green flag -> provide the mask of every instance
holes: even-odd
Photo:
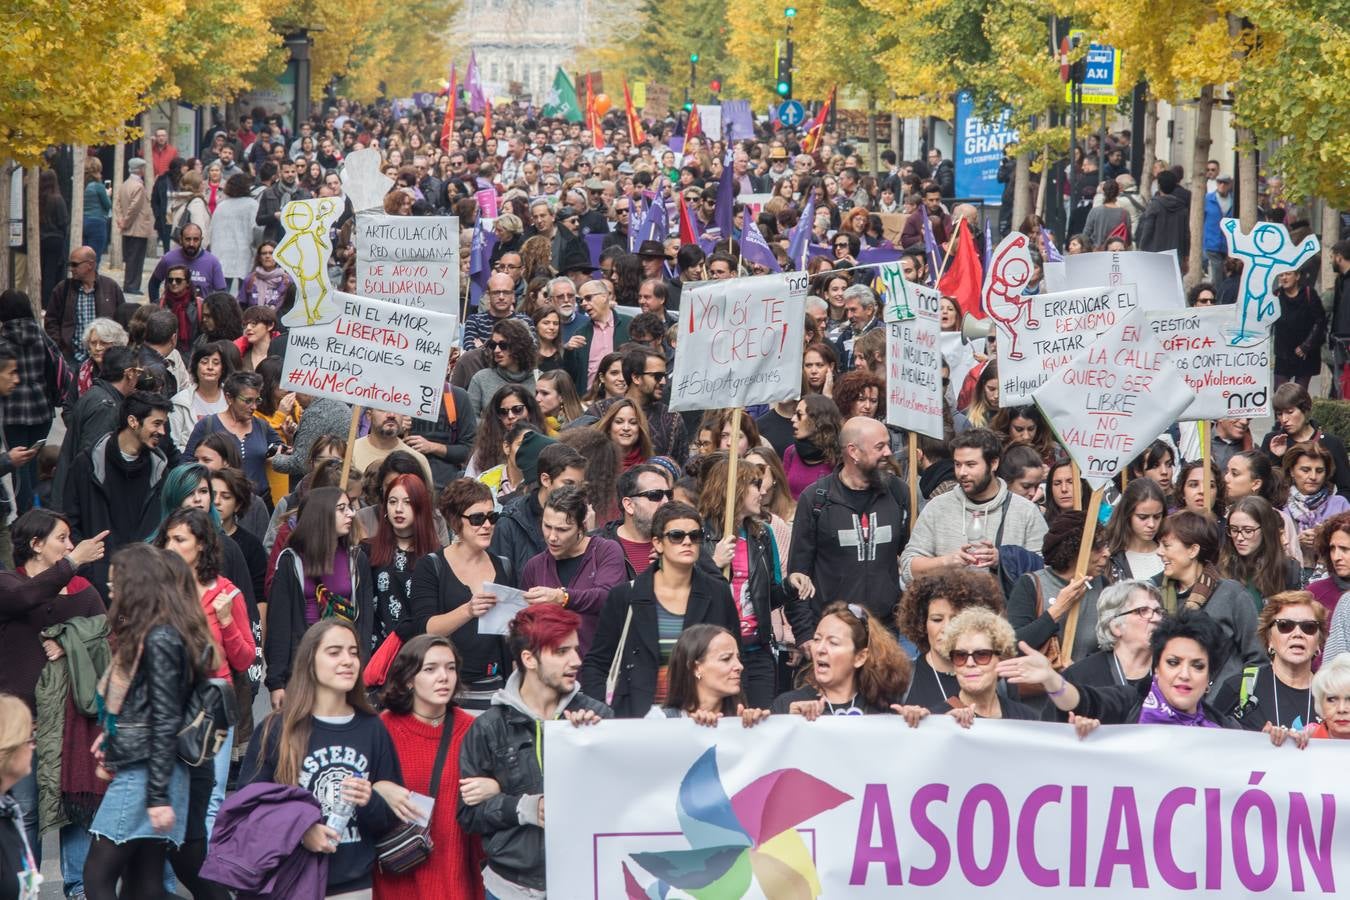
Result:
[[[561,67],[558,67],[553,84],[545,98],[541,114],[546,117],[563,118],[570,122],[581,122],[583,117],[574,87]]]

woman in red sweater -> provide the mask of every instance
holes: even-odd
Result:
[[[453,703],[458,687],[459,654],[448,638],[424,633],[405,643],[390,667],[384,690],[382,719],[396,749],[405,786],[380,781],[374,786],[396,812],[406,819],[416,812],[417,794],[435,801],[429,818],[433,849],[427,861],[405,874],[390,874],[377,870],[374,882],[374,900],[427,900],[434,897],[451,897],[464,900],[484,900],[481,866],[484,857],[478,837],[463,832],[455,816],[460,794],[472,806],[501,791],[495,780],[484,778],[462,779],[459,775],[460,746],[474,718]],[[446,728],[450,731],[437,789],[432,793],[432,774]]]

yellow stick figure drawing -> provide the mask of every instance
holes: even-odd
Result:
[[[275,259],[294,281],[298,302],[281,321],[289,327],[316,325],[332,317],[324,302],[333,291],[328,273],[328,263],[332,250],[328,230],[340,207],[331,197],[289,202],[283,210],[282,221],[286,228],[285,236],[275,250]]]

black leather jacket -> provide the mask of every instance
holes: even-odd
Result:
[[[141,658],[115,727],[108,730],[104,742],[105,766],[112,771],[132,765],[146,764],[148,768],[147,807],[170,805],[168,789],[176,758],[176,739],[188,698],[195,685],[197,674],[189,663],[185,646],[179,633],[167,624],[150,629],[144,640]]]

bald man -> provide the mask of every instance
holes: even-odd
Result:
[[[835,602],[858,603],[882,622],[890,623],[899,598],[899,558],[909,535],[909,509],[903,486],[885,465],[891,454],[888,430],[876,419],[855,416],[845,423],[839,434],[840,468],[811,485],[800,495],[794,519],[788,581],[801,599],[788,603],[788,617],[799,643],[812,637],[822,610]]]
[[[68,276],[56,285],[44,311],[44,327],[47,333],[69,359],[81,364],[87,357],[83,342],[84,331],[93,319],[101,317],[112,318],[117,308],[125,300],[122,288],[111,278],[98,274],[96,252],[88,246],[81,246],[71,252],[68,263]]]

